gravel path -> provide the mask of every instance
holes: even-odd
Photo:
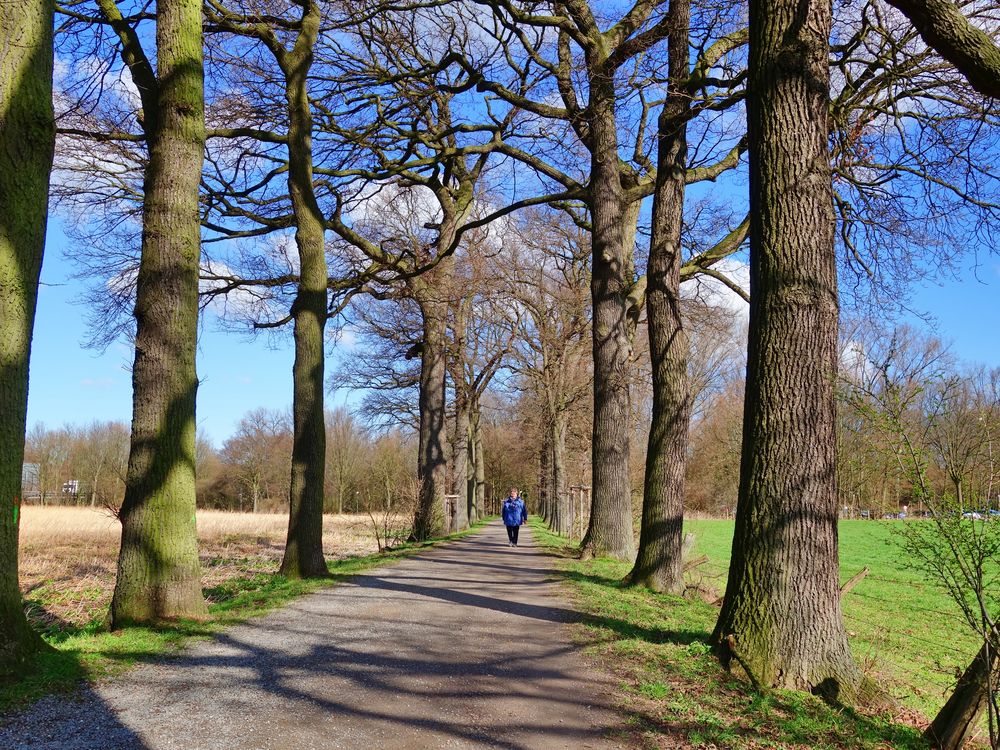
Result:
[[[529,528],[523,528],[520,548],[508,548],[504,526],[494,523],[475,534],[303,598],[270,615],[230,629],[175,656],[82,689],[78,694],[45,698],[27,710],[1,719],[0,748],[67,750],[299,750],[343,748],[503,748],[533,750],[622,747],[620,721],[609,707],[610,679],[588,667],[571,643],[566,622],[575,619],[546,554],[533,545]]]

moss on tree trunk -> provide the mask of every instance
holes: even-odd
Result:
[[[641,529],[637,558],[628,580],[656,591],[683,594],[682,534],[685,478],[690,410],[690,389],[687,375],[688,341],[681,314],[680,282],[681,246],[687,150],[686,135],[690,95],[684,90],[689,76],[689,35],[690,5],[688,0],[672,0],[670,7],[672,22],[668,52],[670,87],[659,121],[658,162],[653,207],[652,232],[647,269],[646,301],[653,390],[653,404],[646,459]]]
[[[829,38],[832,14],[830,0],[751,0],[747,97],[750,165],[751,305],[740,489],[728,586],[713,640],[724,662],[736,659],[764,685],[813,691],[848,704],[854,700],[861,680],[849,649],[840,606],[838,551],[834,380],[837,364],[838,304],[831,177],[828,152]]]
[[[288,117],[289,192],[296,224],[295,236],[300,268],[298,288],[293,307],[295,356],[293,366],[293,436],[288,535],[280,572],[290,578],[324,577],[328,574],[323,552],[323,516],[326,449],[326,431],[324,410],[325,328],[327,319],[328,273],[325,251],[325,223],[313,188],[312,116],[308,93],[308,78],[320,21],[320,8],[314,2],[305,5],[299,34],[291,51],[278,53],[279,62],[286,79],[286,105]]]
[[[47,0],[29,0],[20,3],[0,2],[0,200],[0,681],[23,672],[35,653],[45,645],[29,626],[23,611],[18,575],[18,538],[28,385],[28,370],[39,277],[45,241],[49,177],[53,157],[55,130],[52,107],[52,48],[53,4]]]
[[[158,81],[137,80],[142,89],[149,160],[144,178],[142,249],[137,281],[132,435],[124,501],[121,509],[122,541],[111,611],[112,625],[206,615],[206,607],[201,591],[195,515],[195,403],[198,382],[195,367],[200,247],[199,190],[205,139],[204,114],[201,5],[195,0],[162,0],[157,7],[156,40]]]

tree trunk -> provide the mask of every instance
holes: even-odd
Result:
[[[565,470],[566,436],[567,429],[565,412],[557,411],[552,420],[550,433],[551,455],[552,495],[550,528],[555,532],[564,536],[569,536],[572,530],[573,518],[572,502],[567,492]]]
[[[688,341],[680,310],[681,241],[686,171],[686,133],[690,95],[682,89],[689,79],[689,0],[671,0],[670,11],[673,22],[668,40],[670,90],[659,120],[658,162],[647,275],[646,301],[653,390],[653,402],[645,469],[641,532],[636,562],[627,580],[660,592],[683,593],[682,536],[685,474],[690,413],[690,389],[687,375]]]
[[[440,281],[448,261],[444,261],[432,271],[411,281],[411,288],[422,313],[423,325],[423,340],[419,389],[419,408],[420,420],[418,450],[418,480],[420,484],[418,506],[415,513],[413,535],[415,539],[421,541],[442,532],[444,527],[443,504],[446,459],[445,452],[445,397],[447,301],[442,294]]]
[[[133,374],[133,419],[125,495],[120,512],[122,538],[111,610],[111,627],[207,614],[201,590],[196,530],[195,462],[197,377],[195,363],[198,310],[200,240],[199,187],[205,140],[201,4],[193,0],[162,0],[156,10],[157,77],[154,112],[144,109],[149,161],[145,171],[141,260],[136,285],[135,317],[137,322]]]
[[[325,333],[328,277],[325,249],[325,224],[313,189],[312,120],[307,81],[321,14],[317,5],[308,3],[294,48],[279,59],[286,78],[286,102],[288,117],[289,192],[296,223],[296,238],[300,267],[297,295],[293,304],[295,355],[293,367],[293,436],[288,535],[280,572],[290,578],[324,577],[328,574],[323,552],[323,516],[326,443],[324,399]]]
[[[39,277],[45,241],[49,177],[53,157],[55,130],[52,107],[53,52],[52,48],[53,4],[45,0],[29,0],[23,3],[0,2],[0,95],[0,497],[11,504],[0,511],[0,681],[23,674],[33,655],[45,645],[25,619],[18,579],[18,544],[28,387],[28,370]]]
[[[551,460],[552,456],[551,430],[547,424],[542,431],[542,438],[538,453],[539,459],[538,514],[544,522],[549,523],[551,515],[549,511],[551,504],[552,482]]]
[[[925,43],[957,68],[977,91],[990,98],[1000,97],[1000,48],[986,31],[972,24],[962,11],[963,6],[949,0],[888,0],[890,4],[904,13],[911,21]]]
[[[472,414],[472,432],[471,441],[474,447],[474,490],[477,518],[483,518],[487,515],[485,497],[486,488],[485,473],[485,459],[481,427],[479,403],[477,399],[474,403]]]
[[[954,691],[925,732],[925,737],[936,750],[959,750],[978,728],[982,714],[987,707],[990,676],[997,662],[996,645],[986,641],[960,679]]]
[[[475,523],[483,518],[482,506],[477,501],[477,483],[478,447],[476,442],[478,429],[478,401],[474,394],[469,403],[469,421],[467,443],[467,471],[465,491],[468,503],[468,513],[470,524]]]
[[[845,704],[854,701],[861,679],[849,649],[840,607],[837,527],[836,432],[833,385],[837,367],[838,303],[827,120],[829,83],[828,44],[832,14],[830,0],[750,0],[750,46],[747,91],[750,167],[751,296],[741,474],[735,533],[725,601],[712,640],[725,664],[736,658],[763,685],[812,691]]]
[[[453,444],[454,487],[453,492],[457,497],[454,504],[451,525],[452,531],[460,531],[469,527],[470,519],[470,500],[468,492],[469,486],[468,478],[470,474],[469,455],[470,410],[468,397],[462,385],[456,382],[455,411],[455,438]]]
[[[623,191],[620,180],[614,82],[612,74],[599,70],[591,74],[590,93],[590,148],[591,152],[590,209],[592,221],[592,265],[591,288],[593,316],[594,406],[592,449],[593,493],[589,527],[581,544],[583,556],[604,555],[631,561],[635,554],[629,469],[630,394],[629,373],[632,337],[628,317],[628,293],[632,283],[632,248],[625,246],[623,232],[625,216]]]

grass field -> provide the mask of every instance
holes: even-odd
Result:
[[[965,669],[980,646],[968,628],[957,607],[943,591],[928,583],[921,573],[908,566],[893,529],[901,521],[842,521],[840,526],[841,580],[845,581],[867,565],[871,573],[846,595],[843,601],[844,616],[854,654],[864,669],[904,705],[931,717],[941,706],[955,683],[956,673]],[[693,555],[707,555],[706,575],[720,592],[724,588],[733,531],[733,521],[690,521],[685,526],[697,536]]]
[[[83,627],[104,616],[109,605],[114,582],[120,527],[117,520],[101,509],[60,506],[23,506],[20,533],[20,575],[23,593],[32,623],[44,632]],[[288,515],[236,513],[200,510],[196,513],[204,587],[211,603],[216,590],[230,581],[277,572],[283,551]],[[330,559],[372,554],[377,548],[368,517],[362,515],[324,516],[324,547]]]
[[[868,565],[872,574],[844,598],[845,617],[853,650],[864,670],[894,698],[860,712],[832,708],[812,696],[776,691],[763,695],[753,694],[747,685],[722,671],[706,644],[718,614],[718,607],[707,601],[652,594],[647,590],[621,588],[619,582],[631,566],[605,558],[583,562],[573,557],[571,544],[535,525],[537,537],[563,555],[562,567],[587,618],[579,634],[591,654],[619,676],[623,704],[650,748],[731,748],[735,750],[829,748],[926,748],[919,732],[940,706],[955,680],[955,669],[965,667],[977,648],[976,640],[965,631],[957,611],[944,594],[923,582],[919,574],[905,568],[889,522],[858,521],[841,524],[842,581]],[[723,593],[734,522],[699,520],[685,524],[697,536],[692,558],[706,555],[710,560],[695,571],[693,583]]]

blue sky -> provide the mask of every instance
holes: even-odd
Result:
[[[64,257],[67,240],[54,221],[50,227],[42,274],[31,359],[28,416],[29,425],[42,421],[49,427],[100,420],[131,420],[130,347],[118,342],[103,353],[82,346],[87,334],[86,310],[75,302],[85,287],[82,282],[70,278],[75,269]],[[264,334],[254,339],[246,335],[220,331],[213,315],[209,313],[199,336],[198,373],[202,381],[198,394],[198,425],[217,446],[232,433],[243,414],[256,407],[287,409],[291,400],[291,367],[293,358],[290,331],[278,341]]]
[[[84,289],[81,281],[72,280],[73,266],[65,259],[66,238],[53,221],[44,262],[31,361],[28,419],[29,425],[42,421],[49,427],[100,420],[131,420],[130,372],[131,350],[119,342],[102,353],[83,347],[86,334],[85,310],[74,302]],[[221,331],[210,312],[199,339],[198,372],[202,381],[198,394],[198,426],[218,446],[234,431],[242,415],[257,407],[287,409],[291,400],[291,368],[293,357],[289,332],[278,339],[264,335],[254,338],[241,334]],[[1000,367],[1000,257],[983,255],[977,260],[971,257],[961,260],[955,272],[959,279],[913,288],[912,306],[934,317],[938,335],[953,342],[953,351],[962,359]],[[328,371],[339,352],[333,351],[328,360]]]
[[[935,332],[945,340],[952,342],[952,350],[964,361],[985,364],[992,367],[1000,367],[1000,257],[983,255],[979,259],[969,258],[960,260],[957,268],[959,279],[924,285],[913,289],[913,307],[932,315]]]

